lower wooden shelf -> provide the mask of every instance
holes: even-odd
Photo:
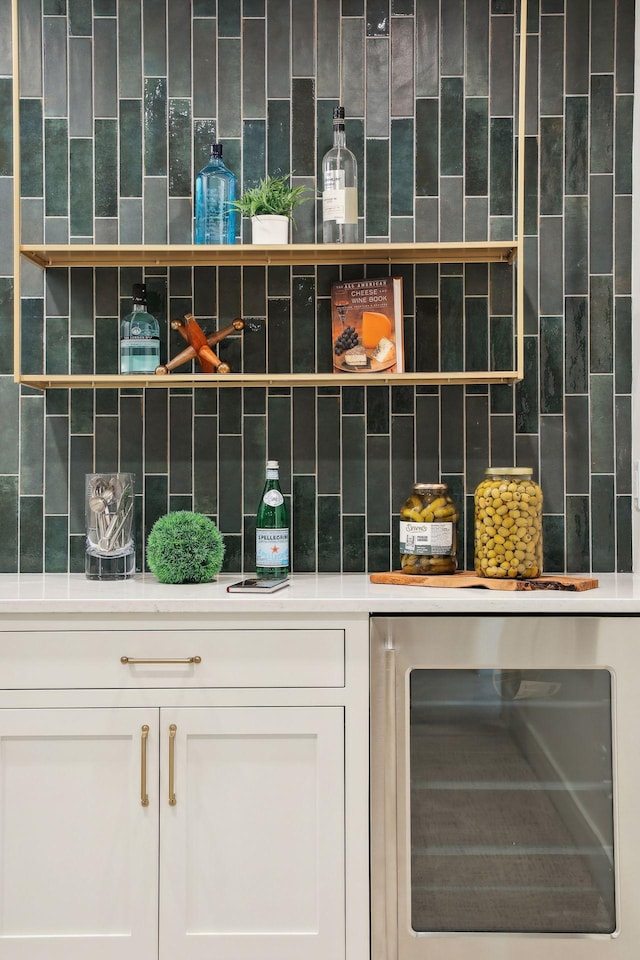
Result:
[[[213,374],[125,375],[104,374],[42,375],[21,374],[14,377],[15,382],[41,390],[66,388],[71,389],[181,388],[232,387],[311,387],[373,385],[431,385],[497,383],[514,383],[523,378],[519,371],[503,371],[382,373],[313,373],[255,374],[249,373]]]

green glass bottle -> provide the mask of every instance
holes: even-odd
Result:
[[[289,525],[287,509],[279,482],[279,461],[269,460],[266,466],[266,479],[256,517],[256,574],[257,578],[272,579],[286,577],[289,573]]]

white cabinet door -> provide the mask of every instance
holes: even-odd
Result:
[[[0,959],[12,960],[157,960],[158,709],[1,709],[0,714]],[[142,805],[143,725],[150,725],[146,754],[146,771],[149,805]]]
[[[342,960],[345,955],[344,820],[344,715],[342,707],[268,707],[262,708],[217,707],[202,709],[161,709],[161,751],[160,960]],[[175,725],[173,784],[170,783],[169,742],[171,724]],[[175,805],[169,804],[170,786],[175,794]]]

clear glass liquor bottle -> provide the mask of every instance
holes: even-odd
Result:
[[[211,147],[210,161],[197,175],[195,185],[195,242],[205,244],[234,244],[235,238],[236,213],[230,202],[236,199],[236,177],[225,165],[222,159],[223,145],[215,142]]]
[[[323,243],[358,243],[357,161],[353,153],[347,148],[344,119],[344,108],[338,105],[333,112],[333,146],[324,156],[322,164],[322,193]]]
[[[146,285],[142,283],[133,284],[132,294],[133,304],[132,311],[122,318],[120,328],[120,374],[154,373],[160,362],[160,340],[159,325],[157,319],[147,311]]]
[[[256,518],[256,577],[270,579],[285,577],[289,574],[289,524],[287,508],[279,483],[279,461],[269,460],[266,466],[266,478]]]

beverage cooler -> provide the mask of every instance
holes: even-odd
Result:
[[[640,688],[640,635],[633,618],[539,616],[457,617],[397,616],[372,618],[371,804],[372,808],[372,960],[607,960],[630,960],[640,955]]]

